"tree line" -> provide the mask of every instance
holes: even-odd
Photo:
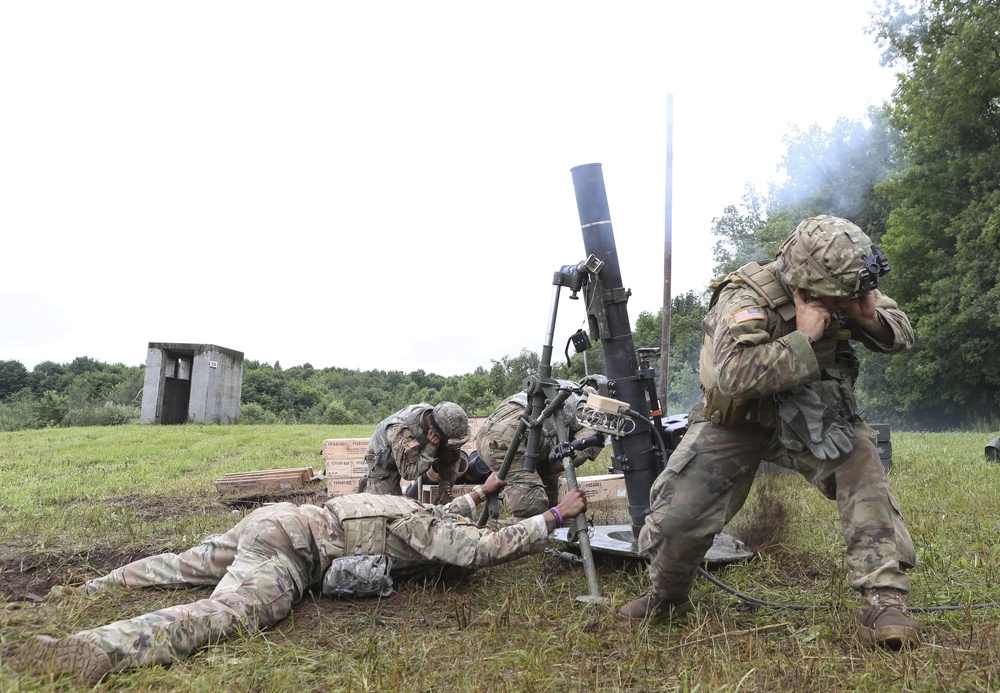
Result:
[[[725,207],[710,229],[716,238],[714,280],[720,280],[747,261],[769,259],[801,219],[822,213],[845,217],[860,225],[887,254],[893,268],[879,286],[907,312],[916,332],[915,348],[890,358],[860,350],[859,399],[872,420],[916,430],[1000,428],[1000,364],[995,345],[1000,343],[1000,110],[1000,14],[993,3],[982,0],[921,0],[906,7],[884,0],[871,28],[886,61],[899,69],[892,99],[859,120],[839,119],[829,131],[816,125],[788,133],[779,179],[760,191],[748,185],[741,199]],[[528,349],[461,376],[441,376],[423,372],[369,371],[245,362],[241,420],[247,423],[372,423],[415,401],[455,400],[472,415],[485,415],[503,398],[521,389],[523,377],[538,370],[539,355]],[[93,423],[117,423],[137,418],[143,368],[101,364],[82,356],[69,364],[41,363],[30,372],[17,361],[0,362],[0,430]],[[697,360],[708,294],[690,292],[672,299],[669,359],[669,413],[685,412],[698,396]],[[662,317],[642,312],[635,322],[634,340],[637,347],[660,347]],[[552,365],[555,377],[575,379],[585,374],[583,357]],[[604,371],[599,348],[589,350],[586,369],[595,374]]]
[[[504,398],[523,389],[523,379],[538,372],[541,359],[536,351],[525,349],[517,356],[506,356],[468,374],[445,376],[419,370],[412,372],[374,370],[364,371],[336,367],[315,368],[308,363],[288,368],[252,360],[244,360],[240,418],[240,424],[374,424],[399,409],[416,402],[454,401],[473,416],[487,416]],[[42,362],[30,371],[17,360],[0,361],[0,432],[55,426],[110,425],[139,421],[145,368],[141,366],[108,365],[84,356],[65,364]],[[677,352],[670,371],[679,375],[670,399],[678,409],[697,397],[697,330],[704,311],[700,298],[693,293],[674,299],[674,344],[686,345]],[[581,355],[552,364],[554,378],[577,380],[589,373],[603,373],[603,359],[599,348],[588,351],[586,368]],[[642,312],[636,323],[635,339],[637,347],[659,346],[661,331],[660,316]],[[686,383],[687,392],[682,394],[682,383]]]

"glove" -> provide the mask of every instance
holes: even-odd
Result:
[[[792,390],[780,399],[778,407],[778,440],[786,447],[795,451],[803,451],[807,449],[819,460],[832,460],[850,452],[854,448],[851,439],[854,435],[853,427],[841,416],[835,408],[826,403],[820,393],[810,386],[804,386]],[[822,380],[815,384],[820,390],[824,385]],[[837,383],[831,383],[835,388]]]
[[[798,451],[821,443],[823,438],[823,415],[827,407],[816,393],[807,387],[799,387],[792,390],[780,399],[778,407],[778,420],[779,438],[786,447]]]

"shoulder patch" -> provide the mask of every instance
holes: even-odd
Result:
[[[749,306],[751,307],[746,307],[732,313],[732,319],[737,324],[753,320],[765,320],[765,315],[764,310],[758,306]]]

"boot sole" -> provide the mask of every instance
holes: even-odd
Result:
[[[71,676],[82,683],[93,684],[101,680],[113,668],[109,656],[95,644],[80,637],[71,637],[60,639],[55,639],[48,636],[33,636],[26,644],[19,658],[23,665],[38,673],[51,674],[57,676]]]
[[[908,626],[895,625],[873,629],[861,625],[859,635],[864,642],[874,645],[886,647],[898,651],[904,647],[914,647],[920,644],[919,630]]]

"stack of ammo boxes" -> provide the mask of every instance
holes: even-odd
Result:
[[[369,442],[369,438],[350,438],[346,439],[327,439],[322,442],[322,453],[325,463],[325,474],[327,481],[327,488],[330,498],[357,492],[360,480],[367,474],[368,466],[365,460],[365,455]]]

